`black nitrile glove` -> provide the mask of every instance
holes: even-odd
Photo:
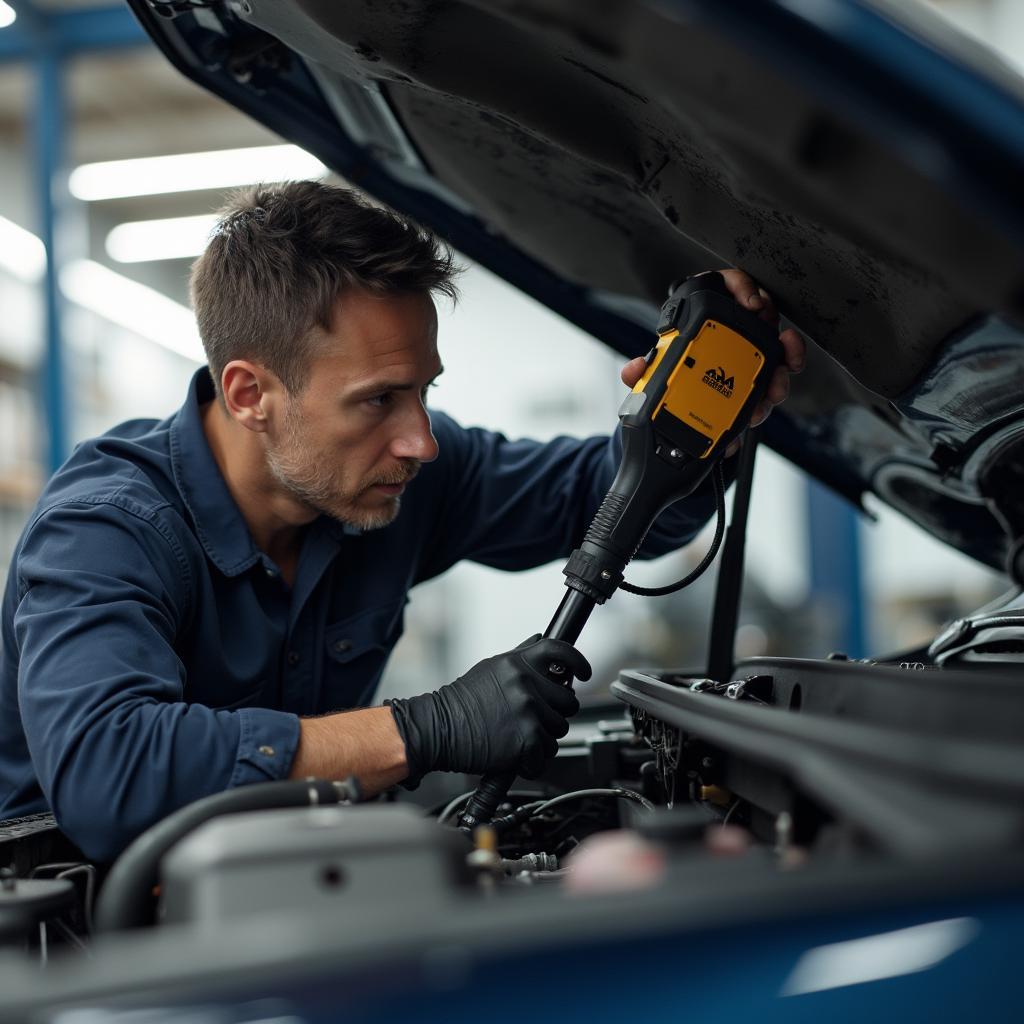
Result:
[[[557,752],[557,739],[568,732],[567,717],[576,713],[580,704],[569,686],[554,682],[546,673],[552,662],[565,666],[568,685],[574,676],[587,681],[592,671],[586,659],[567,642],[541,638],[538,633],[511,651],[481,661],[461,677],[437,691],[405,699],[387,700],[405,747],[410,773],[404,785],[414,788],[425,773],[438,770],[477,774],[512,771],[526,778],[536,778],[542,771],[546,760]]]

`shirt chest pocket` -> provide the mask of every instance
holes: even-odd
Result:
[[[328,626],[325,631],[325,675],[319,711],[328,711],[365,706],[370,702],[378,685],[389,654],[402,633],[406,599],[364,611]]]

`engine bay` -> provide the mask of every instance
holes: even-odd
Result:
[[[615,947],[616,942],[718,928],[726,921],[784,928],[822,910],[933,916],[936,900],[1004,898],[1024,881],[1019,859],[1024,774],[1017,749],[1024,711],[1019,698],[1020,592],[952,625],[927,648],[878,659],[732,659],[756,440],[744,446],[730,529],[722,550],[707,661],[702,669],[634,668],[621,670],[607,702],[577,715],[542,778],[517,781],[488,825],[460,827],[478,779],[436,772],[413,794],[397,788],[364,802],[357,780],[295,780],[229,789],[181,808],[137,838],[111,866],[90,864],[65,840],[48,814],[0,825],[0,955],[0,986],[10,996],[0,1020],[38,1020],[42,1008],[79,1005],[92,992],[147,1006],[159,989],[172,1002],[262,990],[277,998],[298,973],[336,979],[358,961],[389,973],[398,955],[418,957],[417,975],[432,992],[452,964],[437,962],[437,942],[461,963],[535,955],[539,945]],[[41,994],[26,967],[46,967],[47,990]]]
[[[181,836],[150,839],[150,856],[158,848],[156,891],[140,876],[66,859],[51,819],[9,823],[0,841],[7,868],[0,910],[2,943],[44,963],[54,946],[64,947],[64,959],[88,953],[92,931],[104,938],[147,923],[163,929],[215,931],[273,917],[301,921],[324,914],[378,915],[385,901],[405,913],[445,916],[497,898],[503,906],[527,890],[543,891],[549,901],[629,892],[668,893],[681,872],[755,870],[766,886],[772,877],[831,867],[904,865],[1013,853],[1019,841],[1023,781],[1014,751],[1022,716],[1014,676],[912,660],[851,662],[839,656],[828,660],[755,659],[738,664],[732,680],[720,681],[675,671],[624,670],[611,690],[622,704],[590,710],[576,722],[542,780],[518,782],[493,822],[468,837],[456,822],[472,788],[428,809],[395,792],[367,804],[341,786],[337,805],[329,807],[311,784],[305,806],[228,809],[202,816]],[[126,885],[149,919],[133,919],[113,906]],[[107,875],[96,907],[96,884]]]

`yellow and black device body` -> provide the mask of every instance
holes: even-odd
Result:
[[[713,272],[691,279],[674,290],[662,308],[656,346],[649,355],[647,370],[620,407],[623,453],[618,472],[580,548],[566,567],[567,586],[586,592],[591,589],[598,604],[609,598],[622,580],[622,571],[635,553],[658,514],[671,503],[690,494],[703,481],[729,445],[746,428],[784,355],[776,327],[735,303],[720,273]],[[599,569],[596,578],[586,563],[592,560]]]
[[[674,289],[661,309],[656,347],[649,353],[645,372],[619,410],[623,451],[618,471],[581,544],[563,569],[568,589],[544,635],[574,644],[595,605],[604,603],[623,583],[623,572],[660,512],[673,502],[692,493],[708,475],[730,444],[745,429],[785,355],[775,327],[735,302],[720,272],[712,272],[690,279]],[[461,816],[460,825],[467,830],[491,820],[515,777],[505,775],[486,776]],[[551,677],[571,684],[559,667],[552,666]]]

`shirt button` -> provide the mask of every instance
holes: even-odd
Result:
[[[277,576],[277,571],[274,567],[270,566],[265,566],[265,573],[268,577],[273,578]]]
[[[336,653],[346,653],[352,648],[352,644],[351,640],[345,639],[334,641],[333,648]]]
[[[273,747],[268,745],[263,745],[258,748],[258,752],[266,756],[272,756],[276,753]]]
[[[287,656],[287,660],[289,665],[294,667],[298,664],[300,660],[300,654],[296,651],[290,651]]]

